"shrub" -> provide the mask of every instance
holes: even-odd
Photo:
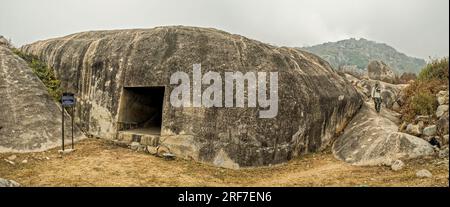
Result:
[[[414,112],[415,114],[424,115],[431,115],[433,114],[436,107],[437,107],[437,103],[436,99],[434,95],[428,92],[420,92],[412,97],[411,100],[411,108]]]
[[[61,81],[57,79],[52,69],[47,66],[44,62],[40,61],[37,57],[30,55],[25,54],[20,51],[16,49],[13,49],[13,52],[20,57],[26,61],[33,72],[42,82],[46,87],[49,93],[53,98],[55,101],[59,101],[62,94],[61,83]]]
[[[423,68],[419,74],[418,79],[419,80],[424,81],[436,79],[440,80],[444,80],[448,81],[449,75],[449,67],[448,56],[447,58],[437,59],[432,60],[424,69]]]
[[[403,93],[404,95],[404,103],[401,109],[402,117],[405,121],[410,121],[418,115],[433,115],[437,107],[437,101],[435,95],[440,91],[444,90],[448,90],[449,85],[448,76],[448,58],[441,59],[433,60],[428,65],[423,68],[418,77],[416,81],[412,83],[404,89]]]

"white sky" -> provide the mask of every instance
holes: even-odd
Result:
[[[297,47],[306,46],[353,37],[357,38],[361,37],[379,42],[384,42],[409,55],[422,58],[449,56],[449,0],[273,0],[269,1],[255,0],[121,0],[0,0],[0,35],[11,38],[17,46],[37,40],[66,35],[77,32],[91,30],[133,28],[151,28],[156,26],[177,25],[211,27],[242,35],[275,45]]]

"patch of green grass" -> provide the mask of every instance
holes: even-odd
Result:
[[[35,56],[26,54],[17,49],[13,49],[13,52],[27,62],[29,67],[32,69],[33,73],[37,75],[37,76],[43,83],[46,87],[49,93],[53,98],[55,101],[59,101],[62,94],[61,83],[61,81],[57,79],[52,69],[45,64],[45,63],[41,61]]]
[[[434,109],[437,107],[437,103],[435,97],[435,96],[428,92],[419,92],[419,93],[413,96],[411,100],[411,107],[415,114],[426,115],[431,115],[434,113]]]
[[[419,74],[418,79],[418,80],[423,81],[427,81],[435,79],[442,80],[448,80],[449,76],[449,66],[448,57],[445,58],[432,60],[428,65],[423,68]]]

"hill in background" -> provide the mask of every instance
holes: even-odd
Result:
[[[371,60],[379,60],[384,62],[394,69],[396,73],[401,74],[405,72],[409,72],[418,73],[426,64],[425,60],[408,56],[398,51],[389,45],[368,40],[362,38],[358,40],[354,38],[334,42],[329,42],[309,47],[298,48],[298,49],[307,51],[315,54],[326,60],[336,69],[338,69],[342,66],[355,66],[360,70],[366,70],[367,66]]]

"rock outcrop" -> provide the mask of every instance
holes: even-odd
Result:
[[[0,47],[3,47],[1,46],[9,48],[11,46],[9,41],[7,39],[0,35]]]
[[[334,154],[337,158],[355,165],[391,165],[395,160],[402,159],[400,160],[433,155],[434,153],[433,147],[426,141],[420,138],[404,133],[398,132],[398,127],[395,120],[392,116],[393,111],[383,110],[378,115],[373,109],[373,104],[370,102],[363,105],[361,110],[349,124],[344,133],[337,139],[332,148]]]
[[[365,78],[359,79],[350,74],[345,73],[343,76],[350,82],[351,82],[357,91],[368,101],[371,96],[371,91],[377,81],[380,85],[383,107],[390,109],[394,109],[396,104],[398,108],[398,106],[400,98],[401,92],[407,85],[405,84],[393,84],[380,81],[367,79]]]
[[[19,152],[42,151],[54,147],[59,146],[61,142],[61,112],[59,107],[48,93],[46,88],[43,84],[28,66],[26,62],[16,55],[7,47],[0,45],[0,122],[0,152]],[[68,125],[66,130],[70,129]],[[76,137],[81,136],[79,133]]]
[[[371,61],[368,65],[367,67],[368,73],[369,78],[373,80],[377,80],[389,83],[395,83],[396,80],[396,76],[392,69],[385,63],[382,61]]]
[[[199,161],[231,168],[266,165],[283,162],[306,153],[322,150],[331,145],[336,134],[340,133],[362,104],[361,98],[352,86],[335,72],[327,62],[312,54],[285,47],[279,48],[240,36],[213,29],[176,26],[145,29],[85,32],[37,42],[20,48],[23,52],[37,56],[55,70],[65,89],[76,93],[79,98],[76,117],[77,123],[82,129],[92,135],[109,139],[115,139],[119,132],[123,121],[121,116],[120,97],[124,98],[124,90],[133,87],[164,87],[161,128],[159,137],[139,135],[141,142],[168,147],[170,152],[182,157],[189,157]],[[192,64],[202,64],[202,70],[222,73],[239,71],[245,73],[250,71],[279,73],[278,90],[279,101],[278,114],[275,118],[267,119],[257,118],[259,108],[202,108],[190,107],[178,108],[172,107],[169,101],[170,93],[176,86],[169,84],[169,78],[173,73],[180,71],[192,74]]]

